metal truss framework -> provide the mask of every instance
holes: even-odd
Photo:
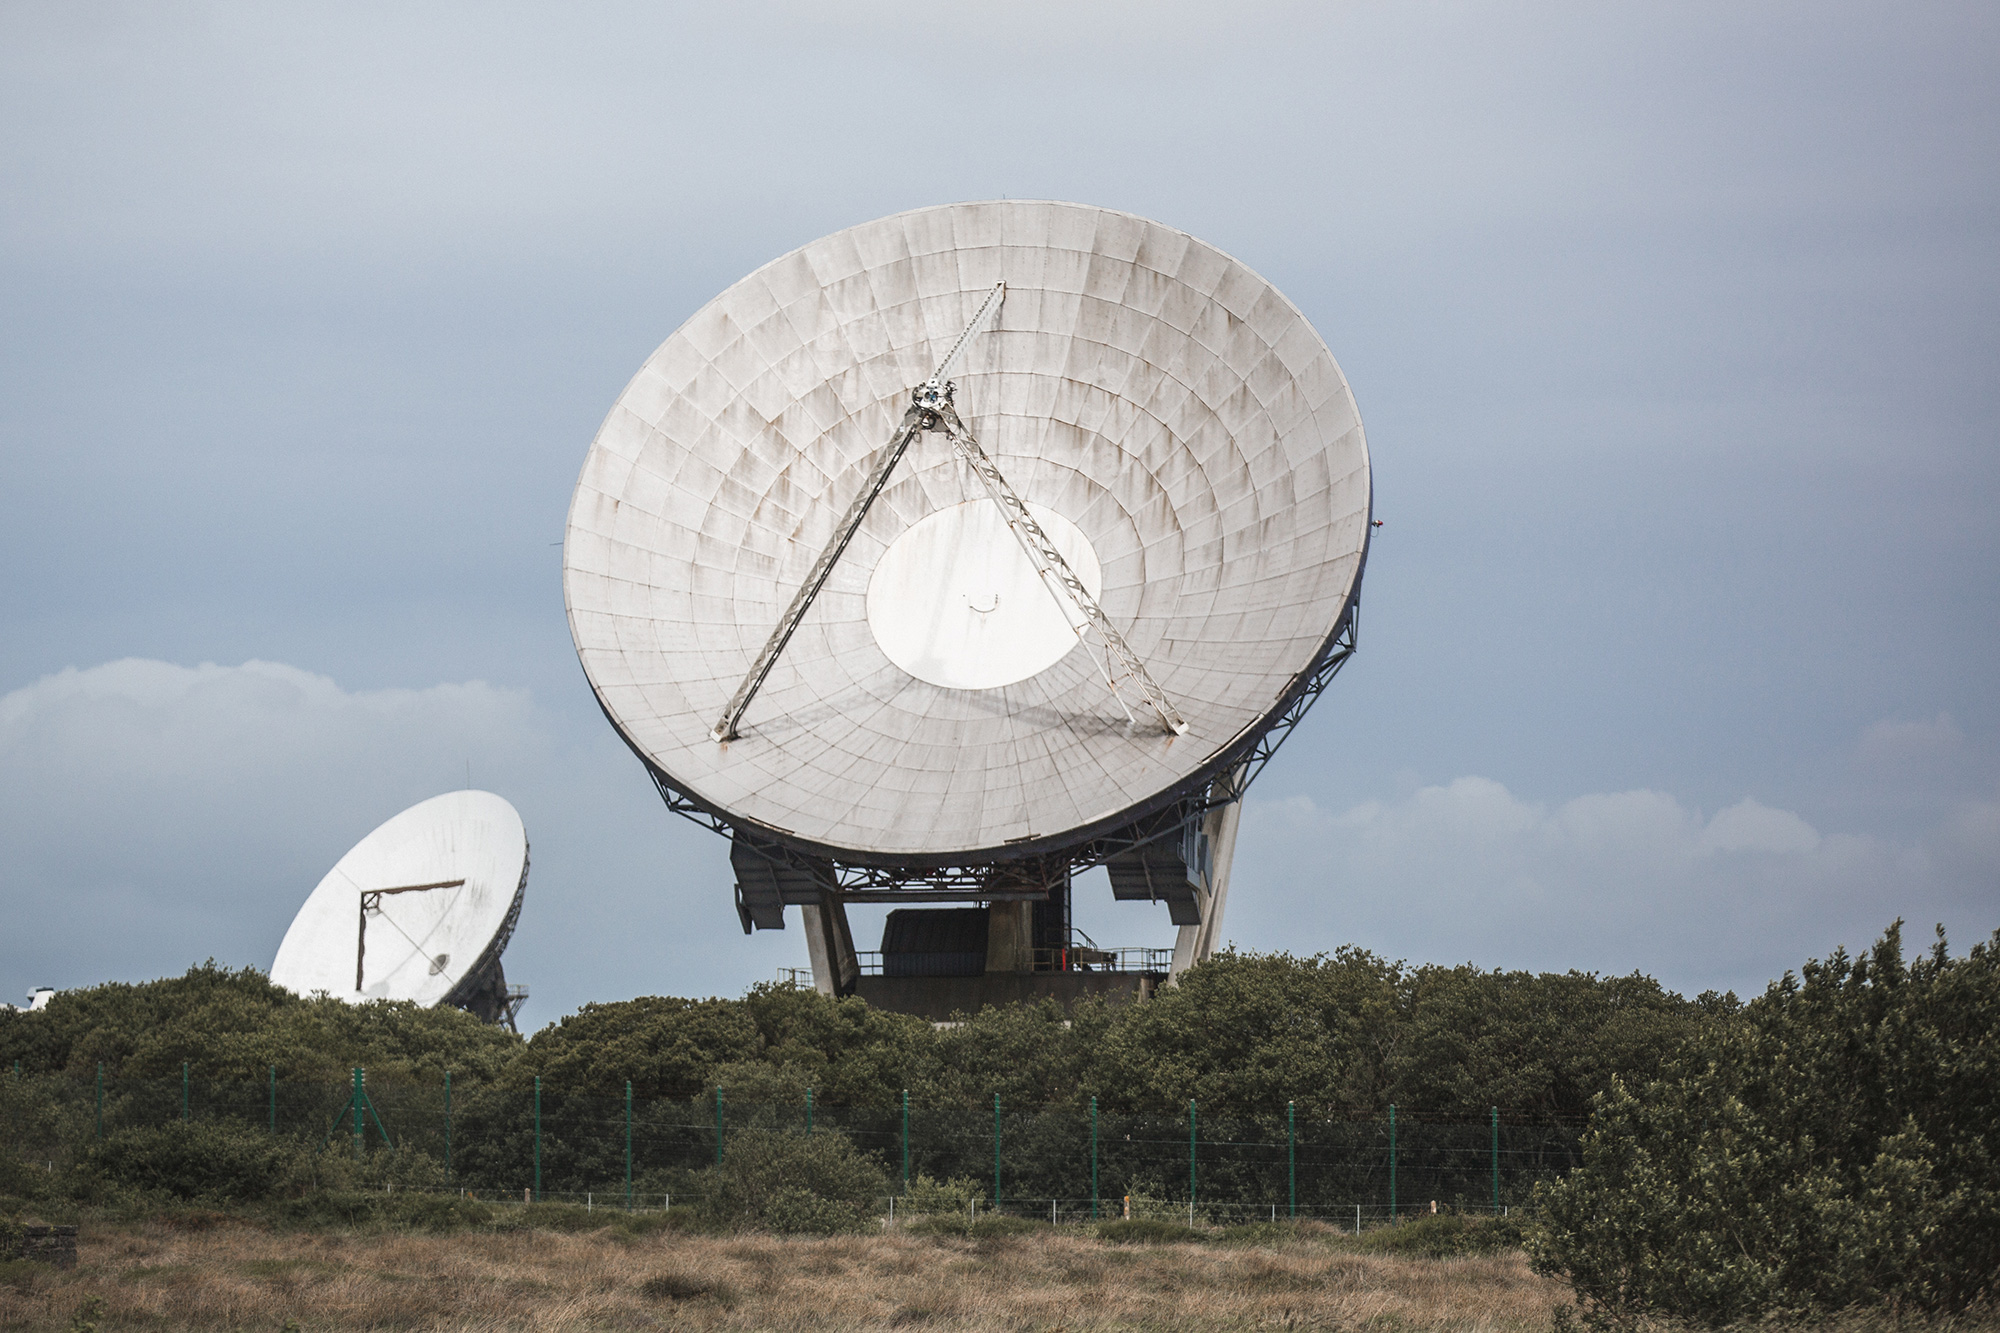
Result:
[[[921,403],[927,394],[938,424],[964,463],[974,472],[1003,516],[1021,548],[1098,667],[1130,725],[1137,722],[1120,689],[1121,683],[1135,686],[1167,731],[1175,735],[1185,734],[1189,726],[1115,627],[1018,495],[964,425],[952,404],[952,386],[947,382],[939,396],[934,381],[918,396]],[[1103,651],[1102,657],[1088,645],[1093,632]]]
[[[954,385],[947,378],[968,344],[1005,297],[1005,283],[996,284],[931,377],[913,393],[911,403],[890,442],[876,455],[865,483],[836,526],[832,538],[821,553],[710,734],[718,744],[735,740],[744,714],[861,525],[910,443],[923,431],[955,428],[953,443],[963,451],[960,435],[970,438],[951,409]]]
[[[886,866],[841,862],[817,855],[734,821],[674,786],[665,774],[648,761],[646,767],[668,809],[757,853],[794,883],[810,882],[814,899],[823,892],[847,903],[986,902],[1043,898],[1052,884],[1161,839],[1178,836],[1211,809],[1238,801],[1357,649],[1358,596],[1311,666],[1297,678],[1283,709],[1244,745],[1183,782],[1163,803],[1130,823],[1066,848],[1010,858],[938,867]],[[750,908],[739,901],[746,934],[751,928]]]
[[[510,985],[505,981],[501,958],[518,923],[523,904],[532,849],[524,846],[522,873],[504,920],[489,943],[441,1004],[470,1011],[487,1022],[506,1023],[510,1029],[518,1031],[515,1022],[519,1010],[528,998],[526,986]]]

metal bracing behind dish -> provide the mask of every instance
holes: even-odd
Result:
[[[921,868],[904,865],[879,866],[842,861],[803,849],[767,832],[736,822],[676,788],[664,773],[650,763],[645,764],[668,809],[732,840],[731,861],[736,874],[737,910],[744,929],[782,929],[784,905],[818,906],[827,893],[846,903],[899,903],[1033,900],[1045,896],[1051,883],[1167,840],[1182,838],[1210,810],[1239,800],[1357,648],[1359,576],[1356,596],[1313,664],[1303,672],[1277,712],[1243,743],[1168,793],[1155,808],[1115,828],[1066,847],[991,861]],[[1188,908],[1175,910],[1175,924],[1184,926]]]
[[[520,878],[503,921],[490,942],[441,1003],[466,1010],[489,1022],[504,1022],[511,1028],[515,1028],[515,1016],[528,995],[525,987],[508,985],[505,980],[501,958],[517,925],[523,904],[529,869],[530,850],[524,842],[522,867]]]

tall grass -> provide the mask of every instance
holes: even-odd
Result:
[[[0,1329],[64,1329],[96,1300],[103,1329],[141,1326],[164,1333],[230,1328],[333,1330],[398,1328],[571,1330],[640,1327],[848,1330],[917,1326],[946,1330],[1096,1329],[1379,1328],[1486,1333],[1547,1329],[1565,1289],[1531,1273],[1518,1253],[1440,1260],[1367,1253],[1310,1232],[1280,1243],[1119,1245],[1080,1231],[968,1238],[904,1233],[818,1238],[528,1231],[442,1235],[275,1231],[225,1222],[195,1232],[154,1222],[85,1230],[76,1270],[12,1276],[0,1289]]]

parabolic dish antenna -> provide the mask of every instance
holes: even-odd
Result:
[[[345,854],[308,897],[284,937],[270,970],[271,980],[303,995],[323,991],[350,1002],[388,999],[466,1008],[490,1021],[510,1022],[526,991],[507,987],[500,959],[519,917],[528,871],[528,846],[521,818],[509,801],[489,792],[468,790],[439,795],[408,808],[374,830]]]
[[[1348,654],[1369,536],[1371,481],[1362,424],[1342,372],[1316,331],[1287,299],[1243,264],[1178,230],[1123,213],[1059,202],[985,202],[924,209],[848,228],[770,263],[710,301],[654,352],[616,402],[589,450],[571,505],[564,552],[566,604],[581,663],[605,712],[674,808],[733,835],[744,927],[814,893],[992,900],[1194,831],[1207,811],[1230,804]],[[758,889],[755,858],[776,867]]]

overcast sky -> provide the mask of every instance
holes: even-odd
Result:
[[[1316,952],[1350,942],[1408,960],[1652,974],[1679,990],[1745,990],[1904,916],[1919,942],[1942,921],[1959,951],[2000,924],[2000,10],[1989,4],[1091,5],[126,5],[10,2],[0,10],[0,995],[175,973],[206,957],[265,968],[303,896],[348,846],[405,805],[472,780],[520,807],[534,848],[527,906],[506,963],[538,1027],[583,1003],[649,993],[732,994],[806,958],[801,932],[739,934],[723,841],[668,814],[598,713],[562,616],[559,540],[583,452],[617,392],[661,339],[736,277],[828,231],[923,204],[1002,196],[1071,199],[1157,217],[1242,258],[1300,305],[1345,367],[1369,430],[1379,530],[1366,581],[1360,652],[1252,792],[1225,933],[1245,948]],[[1112,904],[1100,873],[1083,887],[1080,920],[1101,943],[1167,943],[1164,908]]]

